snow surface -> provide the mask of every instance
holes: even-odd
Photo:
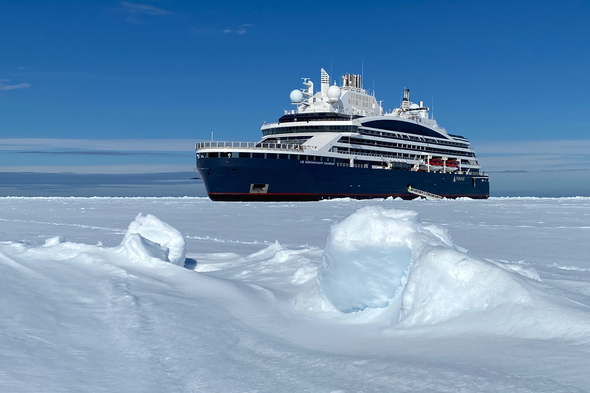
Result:
[[[215,203],[203,198],[0,198],[0,391],[15,392],[52,391],[72,392],[95,391],[275,392],[280,391],[338,392],[409,391],[442,392],[584,392],[590,384],[590,198],[495,198],[485,201],[338,200],[312,203]]]

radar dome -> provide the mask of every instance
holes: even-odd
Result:
[[[409,107],[410,110],[410,114],[415,115],[419,113],[419,110],[416,110],[421,107],[413,102]]]
[[[327,93],[328,101],[331,103],[336,103],[340,98],[341,92],[339,87],[335,85],[333,85],[328,88]]]
[[[290,99],[292,103],[301,103],[303,100],[303,95],[301,91],[296,89],[290,93]]]

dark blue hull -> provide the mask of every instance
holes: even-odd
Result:
[[[408,192],[408,186],[448,198],[466,197],[484,199],[489,197],[489,183],[487,177],[461,174],[424,172],[404,169],[378,169],[338,166],[334,163],[260,158],[199,158],[196,164],[206,188],[209,197],[216,201],[311,201],[334,198],[348,197],[358,199],[397,197],[411,199],[417,196]]]

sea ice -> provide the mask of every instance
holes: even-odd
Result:
[[[589,385],[588,356],[590,345],[589,200],[493,199],[485,201],[327,201],[319,203],[214,203],[205,199],[107,198],[0,199],[0,391],[162,391],[346,391],[585,392]],[[199,263],[191,270],[172,265],[169,260],[181,265],[184,254]],[[148,211],[159,218],[141,215],[129,225],[129,212]]]

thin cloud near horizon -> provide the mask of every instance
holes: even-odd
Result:
[[[69,149],[90,152],[110,151],[143,152],[164,152],[169,151],[173,152],[194,151],[195,143],[202,141],[199,139],[92,139],[71,139],[49,138],[0,138],[0,151],[28,151],[45,152]]]
[[[494,173],[509,171],[524,171],[528,172],[551,171],[585,171],[590,170],[590,158],[587,153],[590,148],[590,140],[546,140],[544,141],[521,141],[478,143],[475,147],[477,158],[485,172]]]
[[[0,166],[0,173],[53,173],[90,174],[138,174],[161,173],[167,173],[194,172],[194,165],[148,164],[129,164],[125,165],[82,165],[78,166],[68,165],[32,165],[10,166]]]
[[[171,156],[177,157],[180,154],[192,154],[192,152],[184,151],[163,152],[159,151],[106,151],[102,150],[90,151],[83,150],[65,151],[50,151],[35,150],[31,151],[15,151],[19,154],[58,155],[56,156],[63,155],[98,156]]]
[[[492,155],[511,155],[515,154],[520,155],[543,154],[586,154],[590,149],[590,139],[585,139],[575,140],[530,140],[487,142],[476,143],[476,153],[479,155],[485,154]]]
[[[5,82],[9,82],[11,80],[7,79],[0,79],[0,91],[4,91],[20,89],[32,87],[30,83],[22,83],[10,85],[5,84]]]

